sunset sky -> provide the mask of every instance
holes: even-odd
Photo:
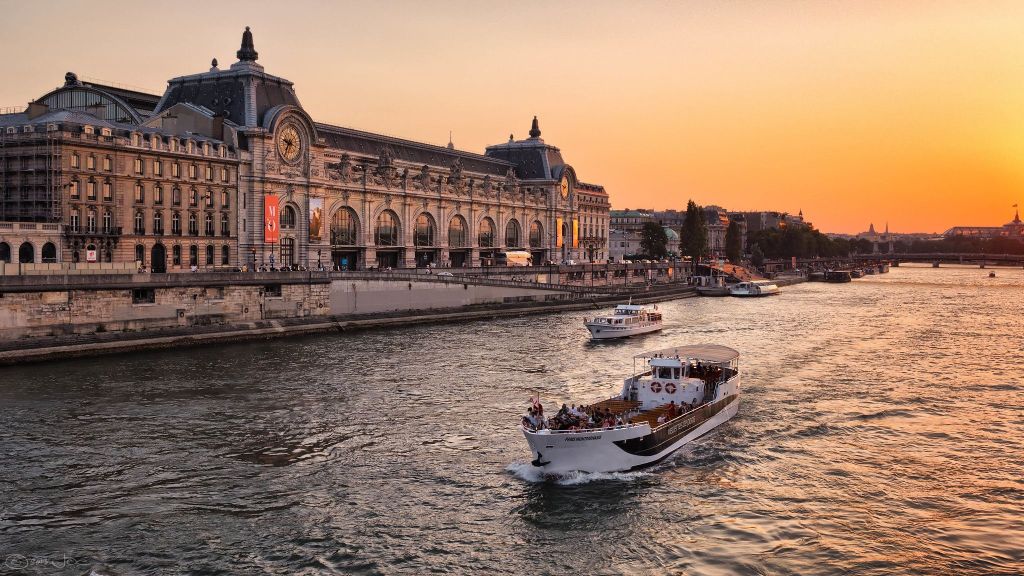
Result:
[[[260,62],[268,72],[291,79],[306,110],[317,120],[442,145],[451,131],[457,148],[482,153],[486,145],[526,137],[532,115],[538,116],[545,141],[559,147],[582,180],[606,186],[614,208],[684,208],[688,198],[734,210],[769,209],[804,213],[820,230],[859,233],[871,223],[900,232],[941,231],[953,225],[1001,225],[1013,217],[1013,203],[1024,202],[1024,2],[662,2],[333,2],[65,2],[0,1],[3,58],[0,106],[20,106],[62,83],[65,71],[161,93],[169,77],[205,71],[215,56],[224,67],[234,62],[243,28],[251,25]]]

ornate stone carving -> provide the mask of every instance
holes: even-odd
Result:
[[[343,182],[349,182],[352,178],[352,164],[350,155],[347,153],[343,153],[338,163],[330,163],[326,164],[327,170],[332,171],[331,178],[340,180]]]
[[[460,158],[456,157],[452,162],[450,166],[450,173],[448,179],[449,187],[453,193],[458,193],[462,191],[464,185],[462,175],[462,164]]]

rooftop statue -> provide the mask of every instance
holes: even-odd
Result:
[[[247,26],[242,36],[242,41],[240,50],[236,54],[240,61],[256,61],[258,58],[258,54],[254,47],[253,37],[249,27]]]

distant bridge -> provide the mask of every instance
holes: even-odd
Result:
[[[1024,254],[957,253],[878,253],[876,254],[860,254],[844,257],[797,259],[796,264],[798,268],[817,270],[834,268],[839,269],[879,263],[889,263],[897,267],[902,262],[929,263],[938,266],[942,264],[972,264],[981,266],[990,265],[1016,266],[1024,264]],[[767,271],[777,271],[792,268],[792,260],[766,260]]]

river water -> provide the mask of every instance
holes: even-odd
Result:
[[[251,574],[465,574],[1018,574],[1024,572],[1024,331],[1024,270],[961,268],[903,267],[842,285],[810,283],[784,288],[783,295],[765,300],[691,299],[662,303],[668,322],[663,333],[597,346],[586,341],[582,312],[133,354],[0,369],[0,572],[43,574]],[[549,408],[562,400],[595,400],[612,394],[632,369],[632,353],[701,341],[725,344],[740,350],[744,389],[738,417],[656,467],[633,473],[572,476],[555,481],[536,477],[517,423],[531,393],[539,391]]]

